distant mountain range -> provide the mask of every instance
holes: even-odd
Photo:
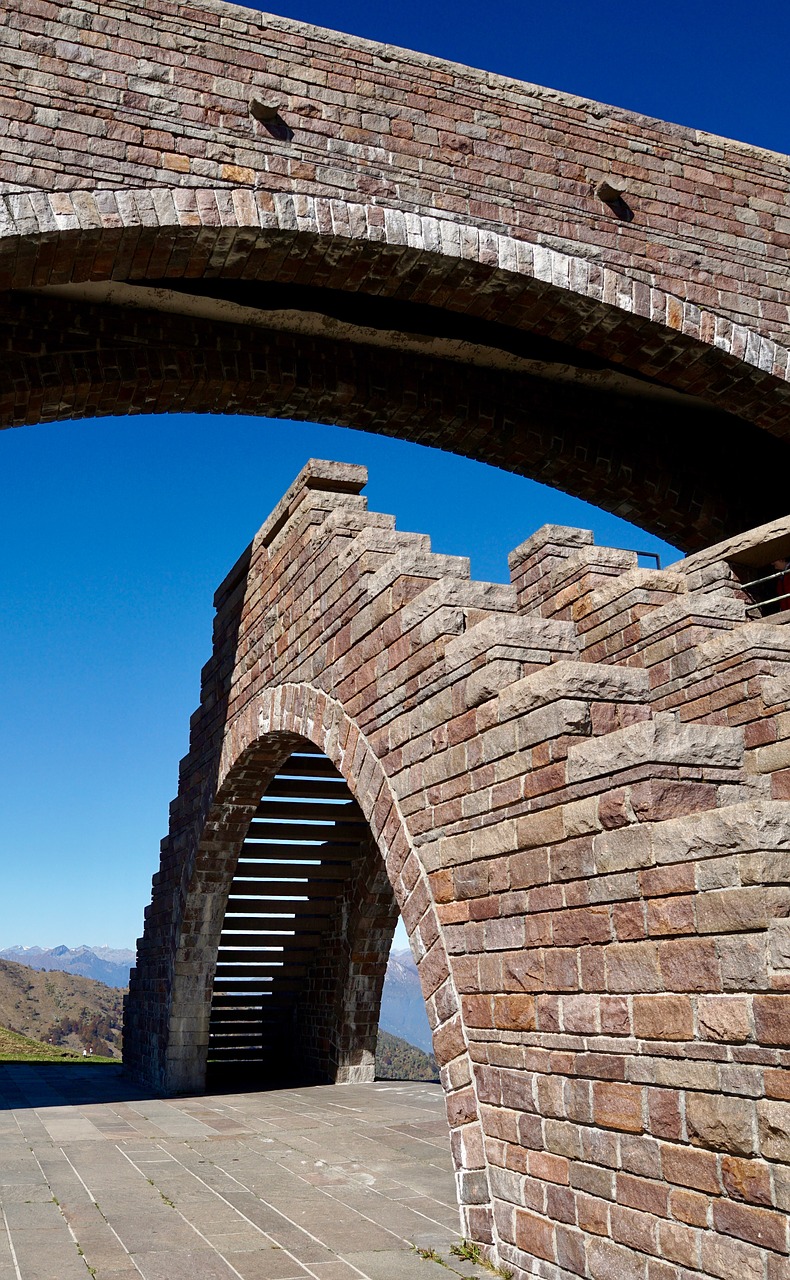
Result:
[[[415,963],[410,950],[392,951],[388,963],[381,1004],[380,1026],[384,1030],[431,1055],[433,1048],[432,1039]],[[92,979],[111,987],[124,988],[128,986],[130,968],[134,965],[135,954],[132,950],[84,945],[73,949],[63,946],[51,948],[12,946],[0,951],[0,959],[24,965],[37,970],[56,970]]]
[[[32,947],[12,946],[0,951],[0,959],[22,964],[38,970],[56,970],[92,979],[111,987],[124,988],[128,986],[130,969],[134,964],[135,954],[132,950],[84,945],[73,949],[63,946],[47,949],[36,946]]]
[[[389,959],[383,991],[379,1022],[382,1029],[418,1047],[429,1055],[433,1053],[433,1042],[416,967],[411,950],[392,951]]]

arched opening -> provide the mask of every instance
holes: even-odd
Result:
[[[364,232],[339,235],[326,229],[323,204],[306,195],[299,231],[282,209],[249,208],[249,223],[218,227],[197,221],[137,228],[138,252],[130,263],[122,225],[82,226],[79,207],[69,211],[73,223],[59,228],[57,270],[47,235],[29,234],[24,223],[0,245],[8,288],[0,302],[0,333],[8,347],[8,376],[0,394],[0,427],[57,419],[159,412],[246,414],[341,425],[431,445],[545,482],[628,519],[690,551],[783,514],[786,443],[777,427],[787,416],[786,351],[722,315],[687,308],[665,288],[677,281],[657,278],[652,289],[621,264],[602,273],[583,256],[534,247],[501,232],[484,241],[475,227],[455,227],[461,244],[443,250],[440,223],[421,215],[410,237],[390,227],[384,240]],[[348,227],[367,224],[368,206],[348,204]],[[759,363],[743,353],[760,349]]]
[[[397,919],[397,905],[379,853],[363,815],[344,778],[322,752],[306,742],[295,749],[268,784],[248,828],[227,897],[212,988],[207,1061],[207,1085],[211,1088],[371,1080],[374,1076],[379,1006],[389,950]]]
[[[262,692],[240,709],[221,744],[212,727],[225,705],[212,699],[214,662],[204,669],[204,706],[192,724],[192,753],[182,761],[179,794],[171,809],[171,831],[166,839],[125,1008],[125,1063],[133,1076],[171,1094],[204,1089],[210,1041],[222,1022],[254,1024],[255,1017],[234,1017],[237,1009],[263,1009],[263,980],[276,967],[260,960],[268,911],[235,910],[236,900],[261,898],[255,876],[246,876],[249,895],[232,890],[238,871],[277,865],[245,857],[245,845],[287,844],[283,828],[297,824],[279,816],[294,799],[328,807],[334,797],[300,795],[307,781],[338,788],[334,803],[351,814],[357,805],[365,822],[305,821],[292,847],[311,838],[304,826],[348,834],[311,843],[357,845],[346,876],[326,875],[344,883],[332,909],[327,899],[319,927],[308,930],[320,936],[313,957],[304,956],[296,990],[282,991],[285,1025],[298,1028],[299,1077],[339,1081],[373,1079],[381,987],[400,908],[417,968],[443,1082],[452,1096],[468,1094],[469,1070],[458,1001],[432,892],[391,786],[365,735],[337,701],[308,684],[287,684]],[[293,896],[276,888],[271,897],[301,897],[302,908],[281,914],[288,923],[273,946],[294,947],[297,917],[304,924],[311,893],[326,899],[322,877],[315,876],[316,889]],[[219,999],[212,1012],[215,972],[218,984],[243,983],[243,990],[224,989],[233,1017],[221,1019]],[[260,1080],[264,1034],[260,1030],[257,1057],[246,1059]],[[258,965],[254,977],[230,971],[224,965]],[[262,828],[279,827],[278,836],[252,837]],[[301,773],[283,771],[298,757],[304,762]],[[212,742],[213,762],[203,753],[203,742]],[[264,881],[290,878],[264,872]],[[320,857],[294,860],[320,864]]]

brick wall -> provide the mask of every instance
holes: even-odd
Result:
[[[211,0],[188,6],[157,0],[56,4],[41,0],[8,0],[2,32],[0,177],[9,192],[177,190],[176,205],[194,209],[199,189],[241,193],[256,190],[352,200],[362,197],[405,213],[418,212],[498,230],[505,226],[527,240],[586,257],[648,282],[659,275],[667,292],[751,326],[760,335],[786,341],[790,327],[784,255],[789,243],[785,158],[766,151],[506,78]],[[253,93],[278,109],[295,136],[281,143],[248,114]],[[602,177],[623,189],[636,215],[632,223],[618,221],[592,192]]]
[[[785,157],[530,85],[209,0],[193,7],[140,0],[111,3],[8,0],[0,35],[0,343],[8,373],[0,393],[0,425],[82,415],[162,411],[258,412],[340,423],[412,437],[534,475],[643,522],[690,550],[782,513],[788,412],[787,355],[790,316],[785,255],[790,242]],[[171,314],[149,293],[133,305],[119,286],[171,283],[205,303],[207,281],[341,293],[379,305],[378,322],[403,338],[419,307],[499,335],[494,368],[476,368],[467,349],[449,360],[445,342],[390,354],[353,334],[339,341],[250,328],[236,315]],[[276,136],[248,112],[253,96],[278,109],[292,136]],[[594,194],[600,178],[623,190],[634,218],[626,222]]]
[[[595,546],[586,532],[548,526],[512,553],[510,586],[471,582],[465,559],[433,554],[425,536],[396,532],[392,518],[365,510],[363,469],[311,462],[218,592],[215,639],[132,985],[124,1053],[137,1075],[166,1088],[199,1088],[205,1061],[207,1010],[216,945],[212,933],[249,818],[272,772],[301,736],[322,749],[342,772],[365,814],[410,934],[442,1070],[465,1233],[489,1245],[521,1277],[662,1280],[778,1280],[787,1276],[790,1194],[790,929],[788,769],[790,631],[778,620],[747,621],[742,593],[726,560],[714,551],[659,572],[639,569],[629,554]]]

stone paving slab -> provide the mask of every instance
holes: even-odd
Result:
[[[446,1256],[457,1237],[458,1214],[441,1089],[437,1085],[383,1083],[172,1099],[150,1097],[128,1083],[117,1067],[0,1064],[0,1280],[177,1280],[432,1280],[449,1274],[414,1251],[434,1247]]]

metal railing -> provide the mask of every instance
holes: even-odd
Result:
[[[779,612],[785,609],[790,609],[790,586],[788,589],[745,606],[747,613],[756,610],[759,614],[769,606],[779,606],[771,612]],[[790,565],[789,566],[741,584],[744,591],[750,592],[755,588],[761,587],[768,583],[778,582],[784,585],[783,579],[790,583]],[[787,602],[784,606],[782,602]]]
[[[654,552],[637,550],[631,548],[613,547],[612,550],[625,552],[635,554],[639,557],[649,558],[655,561],[655,566],[657,570],[661,570],[661,562],[660,555]]]

